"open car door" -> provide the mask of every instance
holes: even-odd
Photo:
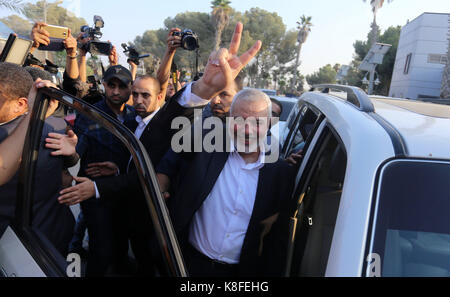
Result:
[[[162,264],[158,275],[184,277],[187,273],[182,256],[164,199],[161,195],[154,170],[146,150],[132,132],[119,122],[97,108],[83,101],[60,90],[52,88],[39,89],[35,102],[23,151],[22,162],[18,175],[15,217],[0,239],[0,276],[35,277],[54,277],[77,276],[71,266],[77,257],[61,253],[50,237],[45,235],[40,226],[47,223],[44,218],[41,224],[34,223],[41,211],[38,195],[43,195],[39,191],[51,187],[55,182],[51,180],[42,181],[39,172],[45,164],[40,164],[40,154],[44,149],[41,141],[46,138],[46,122],[45,117],[49,104],[50,99],[54,99],[63,105],[77,111],[78,116],[82,115],[95,123],[96,128],[106,129],[126,147],[134,161],[146,204],[151,223],[147,228],[154,228]],[[62,206],[55,201],[54,211],[60,211]],[[49,224],[64,224],[58,221],[54,221]]]

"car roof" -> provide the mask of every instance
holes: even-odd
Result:
[[[317,92],[308,92],[301,97],[303,100],[308,101],[314,105],[330,119],[336,123],[335,125],[342,125],[344,122],[346,126],[362,125],[365,122],[362,129],[365,130],[365,137],[358,133],[350,137],[365,142],[379,132],[373,133],[373,127],[372,122],[375,118],[370,114],[375,114],[382,118],[395,132],[395,137],[400,139],[405,148],[405,154],[410,157],[440,159],[450,159],[450,106],[444,105],[391,98],[387,97],[371,96],[369,98],[374,107],[374,112],[366,112],[362,111],[348,102],[341,96],[332,93],[328,94]],[[358,113],[367,115],[363,117],[356,117]],[[378,143],[375,144],[379,146],[383,146],[386,144]],[[381,123],[378,123],[379,126],[386,126]],[[346,129],[349,131],[355,131],[355,129]],[[326,110],[335,110],[331,113]],[[347,108],[350,104],[353,108]],[[391,133],[385,130],[387,134]],[[342,133],[350,133],[342,131]]]
[[[408,155],[413,157],[440,158],[450,159],[450,106],[439,104],[421,102],[417,101],[375,96],[370,97],[375,109],[375,113],[381,116],[393,126],[399,133],[403,139],[408,149]]]
[[[270,96],[271,99],[275,99],[279,101],[289,102],[296,103],[298,102],[299,98],[292,97],[276,96]]]

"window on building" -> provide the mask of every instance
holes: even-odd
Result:
[[[429,54],[428,57],[428,63],[439,64],[444,64],[444,66],[447,62],[447,57],[446,55],[438,54]]]
[[[411,53],[407,55],[404,69],[404,74],[408,74],[409,73],[409,69],[412,55],[412,53]]]

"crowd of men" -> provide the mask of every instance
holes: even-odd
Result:
[[[86,52],[76,44],[87,42],[81,34],[77,39],[70,35],[64,42],[67,55],[62,89],[89,102],[130,129],[144,146],[156,170],[160,189],[165,199],[190,276],[243,276],[282,275],[282,262],[287,239],[277,227],[278,215],[293,192],[295,165],[302,155],[296,154],[285,160],[266,162],[267,151],[259,146],[254,150],[249,149],[253,138],[259,141],[270,135],[271,118],[281,115],[282,105],[258,90],[243,88],[243,80],[239,74],[258,52],[262,43],[258,41],[242,55],[238,56],[243,26],[238,22],[229,47],[212,52],[203,75],[199,80],[178,86],[170,84],[170,71],[176,50],[181,46],[180,37],[173,34],[177,29],[171,29],[167,39],[167,49],[156,78],[148,75],[136,76],[137,65],[130,62],[131,71],[119,64],[115,47],[109,57],[110,66],[103,75],[104,92],[92,97],[86,77]],[[127,148],[112,134],[83,115],[78,114],[73,128],[64,121],[64,111],[55,100],[51,100],[42,136],[42,149],[39,153],[34,195],[33,222],[63,256],[74,251],[83,255],[84,249],[82,244],[86,229],[88,233],[87,276],[124,275],[158,275],[162,264],[151,220],[134,163]],[[36,93],[39,88],[56,87],[43,69],[0,62],[0,235],[14,219],[18,179],[17,171],[20,166],[23,145]],[[231,135],[231,140],[222,142],[222,149],[214,152],[190,150],[179,152],[171,146],[172,138],[178,131],[170,126],[175,118],[184,117],[196,123],[195,110],[202,110],[202,119],[218,118],[224,135]],[[32,35],[34,42],[32,50],[50,43],[49,35],[38,22],[33,28]],[[227,125],[227,118],[257,119],[253,125]],[[77,176],[72,177],[67,169],[79,162],[80,166]],[[69,207],[80,204],[81,213],[75,219]],[[135,269],[130,268],[129,246],[135,259]],[[209,132],[202,127],[203,137]]]

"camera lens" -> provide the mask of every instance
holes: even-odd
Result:
[[[186,49],[191,51],[196,49],[197,47],[197,42],[195,38],[191,36],[186,36],[183,40],[183,47]]]

